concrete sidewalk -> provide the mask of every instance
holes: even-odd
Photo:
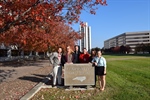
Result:
[[[47,60],[38,60],[40,61],[27,62],[27,64],[25,65],[15,66],[17,65],[0,65],[0,90],[3,92],[0,92],[0,100],[18,100],[31,90],[38,84],[51,72],[52,68],[52,67],[49,66],[49,61]]]

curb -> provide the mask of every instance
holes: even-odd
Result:
[[[30,100],[40,89],[45,88],[52,88],[52,86],[45,86],[44,84],[48,82],[49,81],[49,77],[46,77],[43,81],[39,83],[26,94],[22,97],[21,98],[20,100]],[[94,90],[94,88],[84,89],[86,88],[73,88],[71,89],[65,89],[65,91],[69,91],[80,90]],[[64,86],[57,86],[57,88],[64,88]]]
[[[26,94],[22,97],[21,98],[20,100],[30,100],[42,87],[45,83],[49,81],[49,80],[50,79],[46,78],[41,82],[39,83]]]

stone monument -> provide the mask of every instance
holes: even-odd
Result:
[[[67,86],[87,86],[94,85],[95,83],[95,70],[93,66],[91,65],[93,64],[88,63],[84,63],[82,64],[65,64],[64,67],[64,85]]]

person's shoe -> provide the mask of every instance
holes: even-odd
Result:
[[[104,91],[104,88],[100,88],[100,91]]]
[[[64,86],[62,83],[60,84],[57,85],[59,86]]]
[[[52,85],[53,88],[57,88],[57,86],[56,85]]]
[[[97,87],[95,86],[97,85],[92,85],[93,88]]]

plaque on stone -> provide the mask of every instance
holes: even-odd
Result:
[[[91,65],[93,64],[87,63],[85,64],[65,64],[64,67],[64,85],[67,86],[73,86],[88,85],[94,85],[95,81],[95,70],[93,66]]]

